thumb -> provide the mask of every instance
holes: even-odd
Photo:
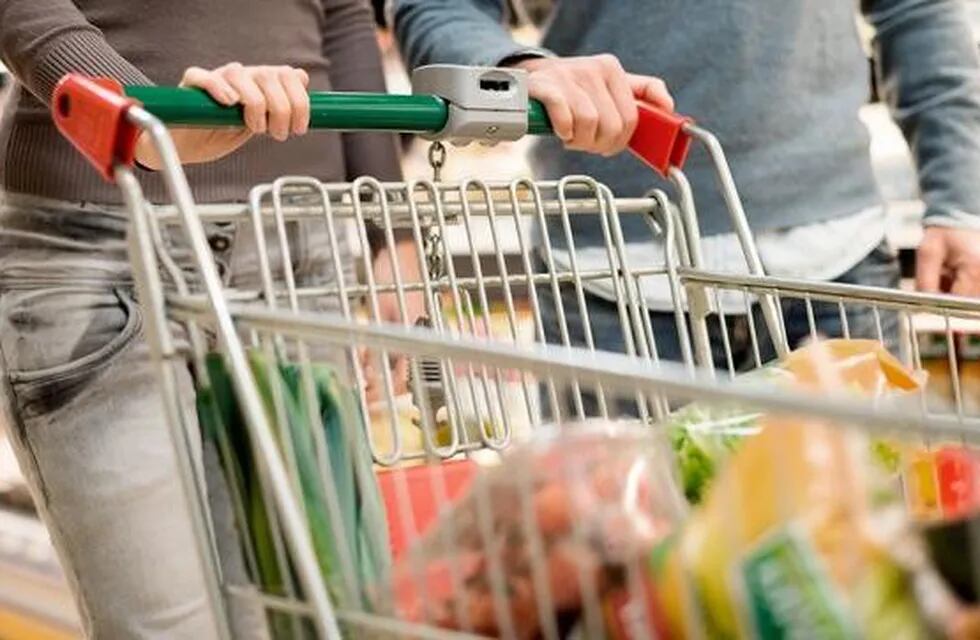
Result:
[[[640,100],[645,101],[669,111],[673,111],[675,104],[673,98],[669,92],[664,81],[659,78],[634,74],[627,74],[627,79],[634,96]]]
[[[916,286],[919,291],[934,293],[939,292],[941,275],[946,253],[946,246],[942,235],[932,233],[927,229],[924,238],[917,251],[916,258]]]

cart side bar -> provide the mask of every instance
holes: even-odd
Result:
[[[678,274],[682,281],[729,289],[747,289],[752,292],[768,292],[810,297],[814,300],[831,301],[846,300],[866,304],[874,304],[919,310],[925,313],[952,313],[964,317],[980,316],[980,303],[977,299],[945,294],[936,294],[834,282],[812,282],[800,279],[719,272],[679,267]]]
[[[204,228],[196,214],[196,208],[186,176],[181,169],[177,150],[163,123],[141,108],[132,105],[124,114],[129,121],[148,134],[166,169],[162,173],[167,189],[183,219],[183,228],[209,301],[208,306],[213,315],[219,344],[227,360],[233,387],[245,418],[245,424],[260,454],[260,463],[270,478],[273,495],[303,590],[315,613],[313,620],[317,637],[335,640],[342,638],[323,578],[319,571],[309,532],[295,496],[291,492],[286,470],[254,379],[249,375],[250,365],[222,291],[222,283],[211,254]]]

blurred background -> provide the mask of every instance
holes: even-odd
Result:
[[[0,423],[0,640],[77,638],[78,630],[72,603],[44,529],[35,516],[32,504],[4,435],[4,425]],[[861,115],[872,136],[871,148],[876,174],[890,211],[890,238],[900,252],[905,275],[912,275],[914,268],[914,251],[921,233],[919,221],[923,207],[918,200],[914,172],[908,148],[896,126],[889,119],[886,108],[872,94]],[[527,141],[493,147],[474,145],[463,149],[451,148],[442,178],[452,180],[475,176],[505,179],[530,174],[526,159]],[[529,44],[536,42],[539,27],[547,18],[552,0],[511,0],[510,21],[516,38]],[[397,93],[410,93],[410,85],[390,33],[385,27],[383,0],[375,0],[379,43],[383,50],[390,91]],[[431,175],[426,156],[428,144],[421,140],[405,138],[405,173],[409,178]],[[980,331],[975,327],[964,327],[961,356],[974,361],[980,360]],[[930,334],[944,329],[924,316],[916,320],[924,350],[928,350]],[[980,47],[980,0],[968,0],[975,37]],[[9,76],[0,64],[0,113],[12,87]],[[516,254],[516,238],[502,238],[509,251]],[[940,363],[947,356],[944,352],[933,352],[931,357]],[[698,114],[710,129],[710,114]],[[936,340],[937,349],[945,349],[945,341]]]

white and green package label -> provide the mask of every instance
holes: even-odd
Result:
[[[755,628],[754,636],[764,640],[797,640],[819,638],[823,640],[849,640],[859,637],[852,621],[839,601],[838,596],[817,555],[803,533],[794,527],[786,527],[765,538],[745,556],[739,566],[748,612]]]

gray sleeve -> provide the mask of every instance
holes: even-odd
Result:
[[[411,68],[428,64],[447,63],[481,66],[497,66],[504,62],[525,56],[531,57],[550,55],[544,50],[522,46],[513,40],[503,25],[506,9],[504,0],[391,0],[390,9],[396,35],[404,57]]]
[[[371,6],[363,0],[324,0],[323,51],[330,63],[329,75],[333,90],[349,92],[378,92],[383,94],[386,90],[384,72],[375,34],[375,21]],[[349,181],[364,175],[370,175],[382,180],[401,180],[402,174],[396,137],[392,133],[378,132],[342,133],[346,176]]]
[[[881,92],[911,147],[918,171],[920,189],[926,206],[926,224],[953,226],[980,226],[980,56],[971,32],[965,7],[960,0],[864,0],[862,5],[869,20],[875,29],[874,50]]]
[[[145,75],[121,56],[108,43],[99,29],[89,23],[71,0],[0,0],[0,56],[12,73],[34,96],[47,103],[56,84],[66,73],[73,72],[113,78],[125,84],[147,85],[152,83]]]
[[[330,63],[330,77],[332,89],[340,91],[386,92],[384,72],[375,34],[375,20],[370,5],[363,0],[323,0],[324,15],[323,50]],[[401,157],[395,135],[387,132],[350,132],[342,134],[344,154],[345,178],[351,181],[363,175],[368,175],[384,181],[398,181],[402,179]],[[371,252],[376,255],[385,242],[383,230],[372,222],[367,222],[366,230]]]

